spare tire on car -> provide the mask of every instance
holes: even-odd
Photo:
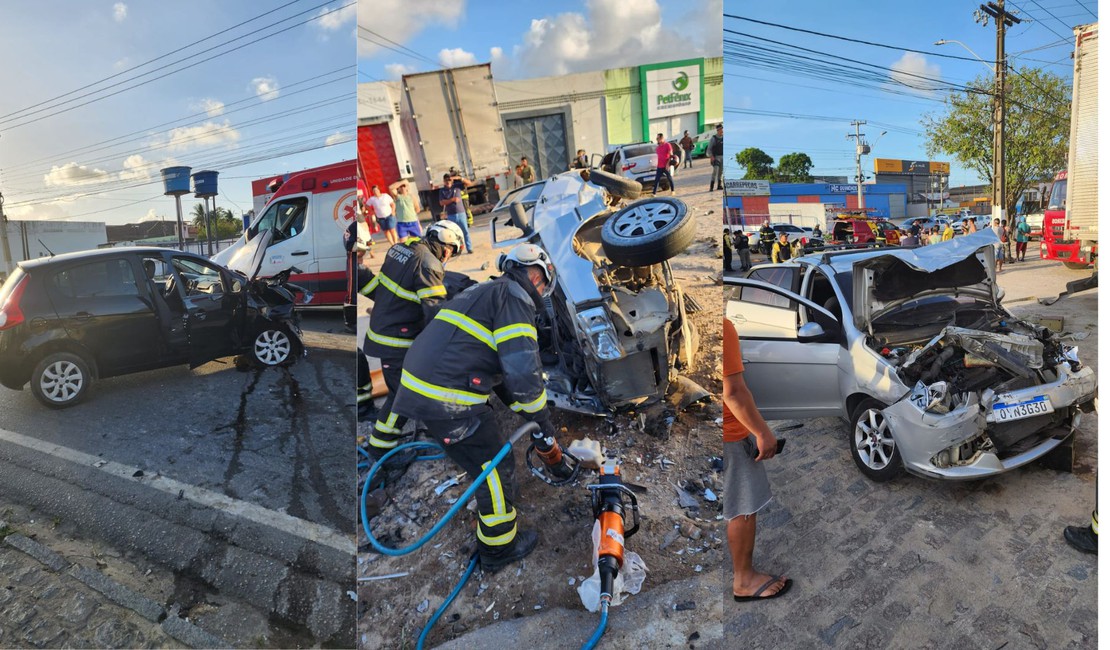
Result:
[[[642,186],[638,182],[598,169],[592,169],[589,173],[588,181],[606,190],[612,194],[625,199],[634,200],[639,198],[642,192]]]
[[[671,198],[652,198],[633,203],[612,214],[602,227],[601,238],[606,256],[615,263],[627,266],[646,266],[659,263],[674,257],[685,250],[693,242],[696,226],[695,220],[684,202]]]

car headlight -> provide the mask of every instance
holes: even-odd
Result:
[[[617,333],[609,317],[608,312],[605,307],[595,307],[577,313],[578,325],[588,342],[593,353],[601,360],[613,360],[622,358],[624,354],[623,350],[619,344]]]

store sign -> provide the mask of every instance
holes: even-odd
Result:
[[[827,186],[827,193],[832,194],[842,194],[840,193],[848,194],[857,192],[857,186],[854,184],[831,184]]]
[[[920,161],[912,161],[875,158],[874,163],[875,173],[913,175],[950,174],[950,164],[946,162]]]
[[[770,195],[770,181],[766,180],[749,180],[725,179],[725,191],[728,196],[766,196]]]
[[[643,90],[647,95],[648,119],[698,112],[701,106],[701,79],[698,65],[685,65],[674,67],[648,70],[645,74],[645,86]]]

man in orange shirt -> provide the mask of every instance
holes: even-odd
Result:
[[[781,596],[790,589],[793,581],[783,576],[774,576],[758,572],[752,567],[756,528],[756,513],[770,502],[771,493],[764,466],[759,462],[775,457],[777,440],[757,409],[752,396],[743,379],[743,366],[738,335],[732,323],[726,317],[723,324],[723,350],[724,400],[723,429],[725,470],[724,513],[727,523],[727,536],[734,567],[733,590],[735,601],[750,601]]]

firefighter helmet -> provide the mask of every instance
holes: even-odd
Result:
[[[517,245],[507,253],[502,253],[499,257],[497,263],[498,270],[504,273],[510,269],[516,267],[535,266],[543,271],[546,283],[544,296],[550,295],[555,285],[555,270],[547,253],[537,245],[524,243]]]
[[[435,222],[428,228],[427,237],[434,236],[435,240],[445,245],[454,246],[456,254],[463,248],[464,234],[461,228],[456,224],[448,220],[444,219]]]

